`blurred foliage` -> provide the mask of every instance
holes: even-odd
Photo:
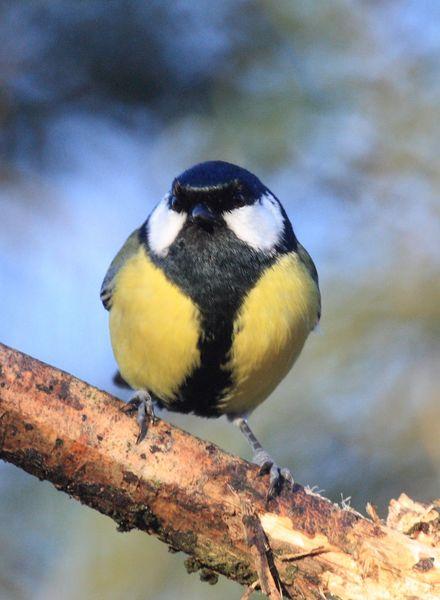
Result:
[[[439,494],[440,467],[438,366],[440,357],[439,145],[440,133],[440,4],[435,0],[372,0],[224,2],[105,0],[51,2],[3,0],[0,5],[0,224],[1,340],[112,391],[114,364],[108,340],[107,317],[99,304],[98,290],[108,263],[129,232],[142,221],[179,171],[197,161],[215,157],[235,161],[258,173],[285,204],[299,237],[317,262],[323,295],[322,333],[311,337],[295,369],[251,419],[257,434],[279,462],[291,468],[299,481],[322,487],[335,502],[351,494],[356,509],[371,501],[383,512],[389,499],[403,491],[426,502]],[[139,533],[119,534],[111,521],[79,505],[7,464],[1,466],[0,490],[0,598],[15,599],[84,599],[239,597],[240,589],[223,579],[214,588],[185,573],[182,555],[171,555],[163,545]],[[165,414],[173,422],[232,451],[248,457],[245,441],[223,420],[209,421],[189,416]]]

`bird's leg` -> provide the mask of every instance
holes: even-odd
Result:
[[[154,424],[156,420],[153,403],[151,396],[147,391],[139,390],[135,394],[131,400],[121,409],[127,414],[131,415],[137,413],[137,422],[139,426],[139,433],[136,442],[138,445],[146,436],[149,422]]]
[[[268,494],[268,498],[276,496],[280,491],[284,481],[288,483],[289,487],[293,489],[294,481],[292,475],[287,468],[280,468],[274,461],[268,453],[262,446],[250,428],[245,417],[234,417],[232,421],[240,430],[244,435],[251,447],[253,452],[253,462],[260,467],[260,476],[269,472],[270,478]]]

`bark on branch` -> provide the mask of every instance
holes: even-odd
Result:
[[[404,495],[392,502],[387,525],[381,522],[370,507],[371,521],[349,508],[342,508],[297,484],[294,492],[284,491],[279,498],[266,503],[267,476],[257,478],[257,467],[224,452],[211,443],[200,440],[162,421],[151,427],[145,442],[136,447],[137,422],[121,412],[121,401],[61,371],[0,344],[0,457],[43,479],[51,481],[57,488],[114,519],[122,531],[137,528],[156,536],[171,547],[189,554],[193,567],[200,568],[205,579],[212,570],[247,586],[246,597],[259,585],[270,598],[280,598],[280,591],[290,598],[391,599],[439,599],[440,592],[440,502],[428,506],[413,502]]]

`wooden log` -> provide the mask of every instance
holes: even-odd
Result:
[[[426,506],[404,497],[392,502],[387,526],[381,522],[373,508],[369,507],[371,521],[348,507],[343,508],[297,484],[293,491],[285,489],[277,499],[266,500],[268,476],[259,476],[258,468],[161,420],[150,427],[146,441],[136,446],[137,423],[121,411],[123,402],[62,371],[0,344],[0,457],[42,479],[50,481],[60,490],[115,520],[120,530],[137,528],[155,536],[174,549],[188,553],[193,568],[201,569],[204,579],[221,574],[246,586],[245,598],[258,586],[270,597],[363,599],[440,599],[440,502]]]

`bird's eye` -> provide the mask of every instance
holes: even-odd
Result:
[[[241,192],[238,192],[234,194],[234,206],[236,207],[240,207],[245,205],[246,203],[246,199],[245,195]]]
[[[179,213],[183,211],[184,209],[184,204],[182,201],[182,199],[173,195],[170,199],[169,204],[171,209]]]
[[[243,185],[239,180],[234,180],[233,184],[233,188],[232,201],[233,208],[238,208],[248,204],[247,191]]]

